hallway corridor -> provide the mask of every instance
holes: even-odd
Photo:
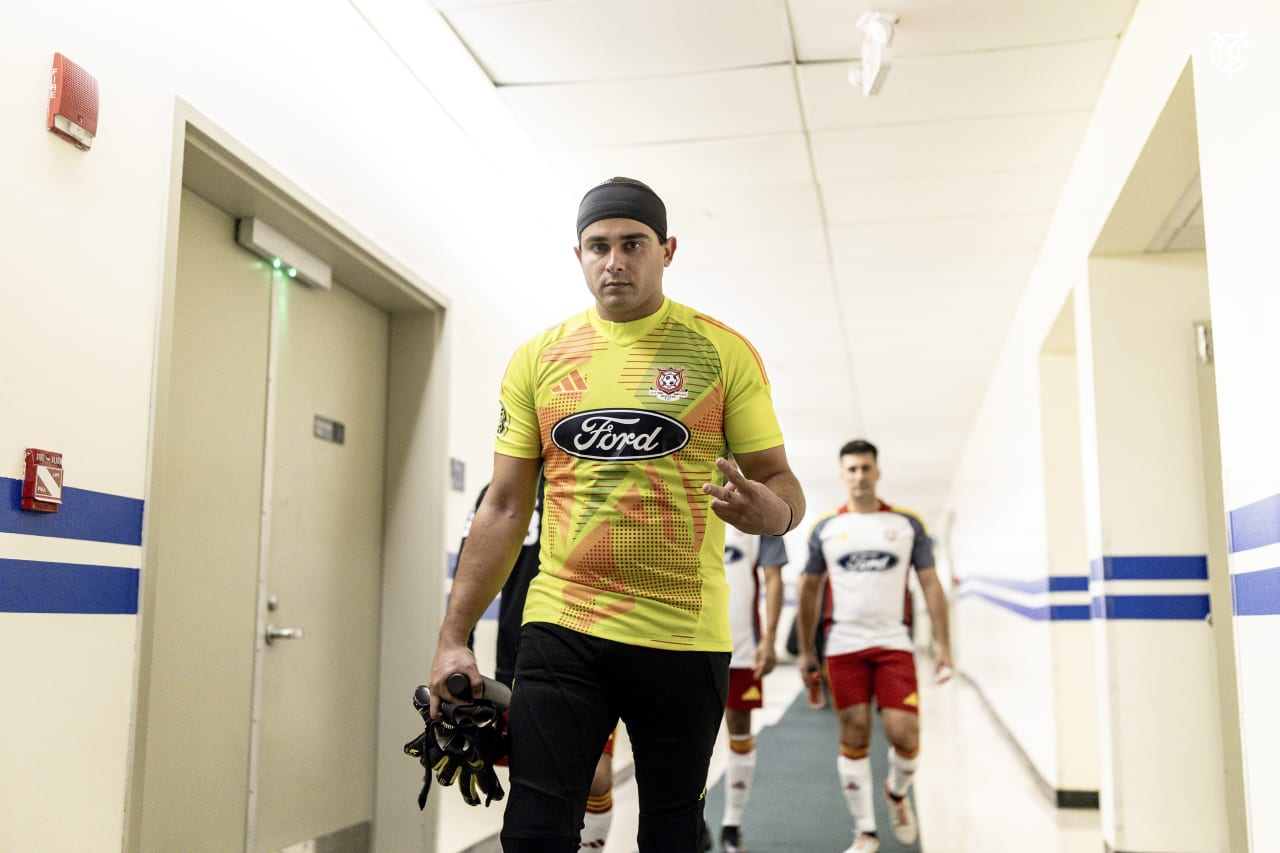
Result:
[[[940,688],[927,679],[921,679],[923,761],[915,782],[915,796],[924,850],[931,853],[1093,853],[1103,849],[1098,811],[1055,809],[1023,757],[989,712],[977,690],[964,678],[958,678]],[[605,853],[635,853],[636,799],[625,739],[620,739],[615,768],[614,820]],[[757,738],[763,741],[793,703],[803,703],[799,679],[792,664],[783,661],[766,680],[766,707],[756,715]],[[832,753],[796,757],[798,761],[813,762],[815,778],[834,783],[835,726],[832,720]],[[723,734],[712,763],[709,788],[713,788],[723,774],[727,740]],[[494,838],[465,849],[467,853],[488,853],[499,849]],[[467,808],[450,796],[444,799],[451,813]],[[931,669],[931,662],[922,656],[917,663],[922,673]],[[763,780],[769,771],[764,765],[757,768],[757,778]],[[828,851],[793,851],[797,853],[839,853],[839,848]],[[830,715],[830,707],[810,713]],[[440,849],[454,850],[445,839]],[[718,826],[711,826],[713,836],[718,836]]]

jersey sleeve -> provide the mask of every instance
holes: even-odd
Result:
[[[932,541],[927,533],[923,524],[918,518],[908,513],[907,517],[911,523],[914,535],[914,540],[912,552],[912,566],[917,570],[935,569],[935,561],[932,546]]]
[[[825,557],[823,553],[820,532],[824,522],[820,520],[812,529],[808,541],[808,554],[803,573],[821,575],[827,572]]]
[[[509,364],[501,384],[499,402],[499,413],[494,450],[503,455],[528,459],[538,458],[542,456],[541,438],[534,394],[534,366],[536,354],[534,346],[531,341],[518,349]]]
[[[725,387],[725,434],[731,452],[749,453],[764,450],[781,445],[784,441],[772,402],[771,390],[762,360],[751,344],[735,332],[726,329],[721,354]]]
[[[762,535],[760,543],[759,565],[763,567],[778,566],[785,566],[789,561],[787,551],[782,537],[770,535]]]

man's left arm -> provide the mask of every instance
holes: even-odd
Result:
[[[917,568],[917,576],[923,592],[934,635],[936,663],[935,671],[939,685],[950,678],[952,673],[947,596],[934,568],[930,567],[923,569]]]
[[[760,451],[734,454],[737,467],[721,457],[715,463],[725,478],[724,486],[706,483],[702,490],[713,497],[711,508],[722,519],[745,533],[780,536],[795,528],[802,521],[806,506],[801,484],[789,468],[784,446],[780,445]]]
[[[770,565],[764,567],[765,589],[765,623],[758,646],[753,676],[760,678],[770,673],[776,667],[776,635],[783,599],[782,565]]]

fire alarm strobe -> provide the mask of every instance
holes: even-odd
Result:
[[[98,81],[78,65],[60,54],[55,52],[51,74],[47,123],[48,130],[62,137],[83,150],[89,150],[96,133],[98,121]]]
[[[62,501],[62,483],[63,479],[62,454],[33,448],[26,448],[26,467],[22,490],[21,509],[44,512],[56,512]]]

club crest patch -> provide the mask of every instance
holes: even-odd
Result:
[[[688,396],[688,391],[685,387],[687,368],[666,367],[657,369],[653,386],[649,389],[649,393],[656,398],[665,402],[672,402]]]
[[[496,432],[497,436],[506,436],[509,426],[509,416],[504,404],[500,400],[498,422]]]

